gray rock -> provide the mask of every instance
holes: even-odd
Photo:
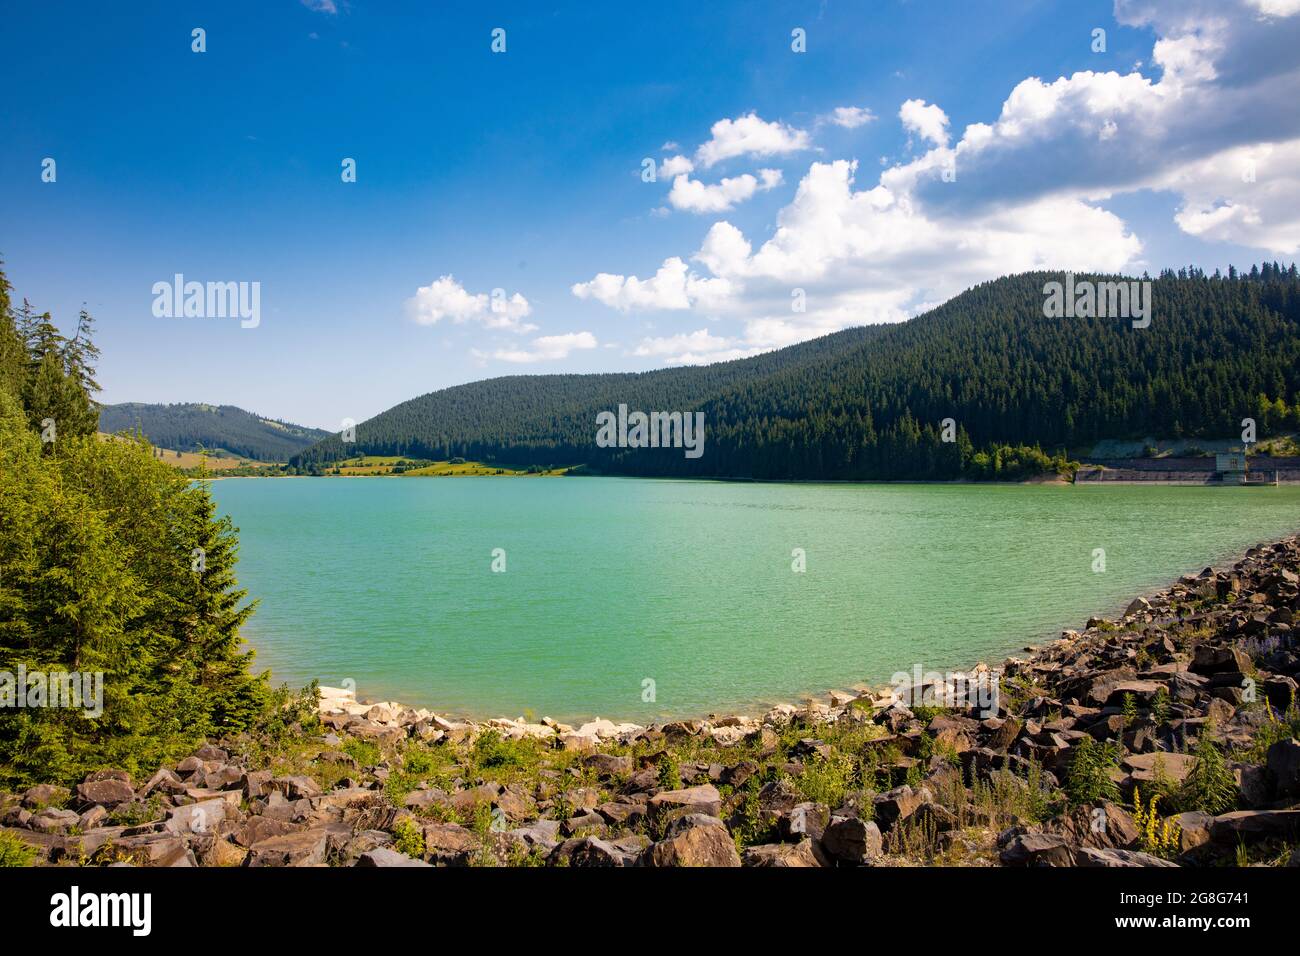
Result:
[[[1000,860],[1006,866],[1042,866],[1067,867],[1075,865],[1067,838],[1058,834],[1035,832],[1025,832],[1014,836],[1005,845],[1000,853]]]
[[[378,847],[361,854],[356,865],[365,868],[398,867],[432,867],[429,863],[422,860],[416,860],[401,853],[386,847]]]
[[[31,829],[46,833],[62,833],[80,824],[80,815],[73,811],[55,808],[47,808],[32,816],[29,823]]]
[[[329,834],[322,828],[289,833],[263,840],[251,846],[245,865],[252,867],[277,866],[293,866],[297,867],[321,865],[326,862]]]
[[[716,788],[708,783],[683,789],[663,792],[655,795],[649,801],[649,814],[652,820],[676,812],[697,813],[715,817],[719,815],[721,807],[721,798]]]
[[[618,867],[631,865],[637,858],[639,850],[629,851],[604,840],[593,837],[568,839],[554,848],[547,859],[551,865],[567,865],[577,867]]]
[[[1285,740],[1274,744],[1267,750],[1266,766],[1275,783],[1277,793],[1280,797],[1289,798],[1300,797],[1300,743],[1295,740]]]
[[[716,817],[710,822],[704,822],[703,815],[692,814],[675,822],[675,830],[673,835],[652,845],[643,852],[640,858],[641,865],[652,867],[740,867],[741,860],[731,835]]]
[[[821,843],[826,852],[838,860],[855,864],[865,864],[883,855],[883,839],[879,828],[874,821],[864,821],[857,817],[834,816],[822,834]]]
[[[226,800],[220,799],[213,799],[170,809],[165,824],[166,831],[179,835],[192,833],[199,834],[212,832],[226,820],[230,807]]]
[[[743,865],[749,867],[821,867],[813,848],[813,840],[805,839],[796,844],[784,843],[753,846],[747,848],[742,857]]]
[[[49,784],[40,784],[30,788],[23,793],[21,800],[22,806],[30,810],[44,809],[45,807],[62,805],[70,798],[71,792],[68,788]]]
[[[129,782],[118,779],[101,779],[79,784],[76,789],[78,802],[83,805],[97,804],[110,807],[129,802],[135,798],[135,793]]]
[[[1074,864],[1079,867],[1107,867],[1170,867],[1177,868],[1177,864],[1143,852],[1119,849],[1103,849],[1091,847],[1079,847],[1074,850]]]
[[[481,849],[481,844],[477,836],[471,831],[459,825],[435,823],[426,825],[424,829],[427,856],[434,862],[450,865],[466,865],[472,855]]]

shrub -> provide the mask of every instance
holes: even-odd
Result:
[[[682,788],[682,782],[680,774],[680,766],[676,757],[669,753],[661,759],[658,766],[657,783],[660,788],[666,790],[677,790]]]
[[[0,867],[25,867],[32,866],[36,857],[36,849],[9,832],[0,832]]]
[[[824,804],[832,809],[841,806],[856,776],[856,764],[849,755],[834,751],[828,756],[817,755],[806,763],[794,784],[808,801]]]
[[[422,829],[409,817],[404,817],[395,824],[392,831],[394,838],[394,848],[405,855],[418,859],[424,855],[426,847]]]
[[[1203,729],[1197,744],[1194,764],[1178,791],[1178,804],[1184,810],[1198,810],[1211,814],[1223,813],[1235,806],[1239,797],[1235,778],[1219,748],[1212,739],[1214,724],[1210,721]]]
[[[1071,805],[1093,804],[1104,800],[1118,801],[1119,797],[1118,787],[1109,772],[1117,766],[1119,754],[1117,746],[1112,743],[1099,744],[1090,736],[1084,736],[1071,750],[1071,757],[1067,774],[1066,793]]]

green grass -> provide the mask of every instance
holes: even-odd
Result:
[[[334,474],[336,468],[342,476],[406,476],[429,477],[458,476],[498,476],[509,477],[532,476],[556,476],[565,474],[568,469],[564,467],[546,470],[495,463],[489,463],[459,459],[433,461],[399,456],[358,455],[335,463],[326,469],[327,474]]]
[[[342,751],[352,757],[361,768],[373,766],[379,763],[382,755],[379,746],[372,742],[353,737],[349,737],[342,745]]]

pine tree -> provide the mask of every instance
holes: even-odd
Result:
[[[99,384],[94,378],[100,354],[98,347],[93,342],[94,320],[86,310],[82,309],[79,314],[77,330],[73,338],[69,340],[64,349],[65,370],[77,383],[80,388],[91,398],[101,390]]]
[[[244,603],[248,591],[239,588],[234,571],[237,559],[237,532],[228,516],[216,516],[216,505],[205,486],[199,484],[187,493],[190,554],[190,575],[183,582],[180,600],[183,607],[181,638],[183,654],[194,663],[199,684],[212,696],[213,719],[220,726],[245,726],[265,702],[265,680],[249,680],[247,676],[254,657],[253,651],[244,649],[239,629],[255,611],[256,602]]]
[[[0,788],[42,781],[75,782],[90,770],[114,765],[138,775],[192,750],[196,738],[244,730],[262,711],[267,697],[266,678],[250,674],[251,653],[241,644],[239,629],[252,611],[234,577],[236,538],[228,518],[217,519],[210,494],[158,459],[143,438],[101,443],[94,435],[96,415],[87,389],[93,386],[94,347],[88,322],[81,323],[75,348],[65,350],[47,316],[36,316],[27,304],[15,315],[9,304],[9,287],[0,271],[0,662],[51,672],[70,670],[103,674],[103,712],[95,717],[73,708],[0,708]],[[52,450],[33,427],[46,417],[56,418],[57,437]],[[201,574],[191,569],[196,547],[206,556]]]

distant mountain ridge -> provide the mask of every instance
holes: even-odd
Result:
[[[260,416],[235,406],[198,403],[153,404],[140,403],[123,403],[102,407],[99,428],[106,433],[138,429],[156,446],[192,452],[198,445],[208,449],[222,448],[237,455],[264,461],[284,461],[329,435],[327,431]]]
[[[1256,417],[1261,436],[1300,425],[1300,283],[1296,267],[1267,263],[1246,273],[1210,276],[1198,269],[1168,270],[1152,281],[1154,315],[1148,328],[1134,328],[1127,318],[1056,318],[1045,315],[1045,283],[1061,281],[1063,272],[1026,273],[985,282],[904,323],[853,328],[748,359],[638,373],[502,377],[448,388],[408,400],[357,426],[354,444],[332,435],[293,458],[296,466],[320,466],[357,454],[469,459],[515,465],[581,465],[595,472],[624,475],[824,480],[1010,478],[1047,465],[1040,452],[1080,451],[1103,439],[1136,439],[1146,435],[1214,438],[1238,434],[1244,417]],[[705,452],[696,460],[675,449],[600,447],[596,441],[596,415],[622,405],[640,411],[704,411],[707,424]],[[1130,277],[1079,275],[1075,279],[1107,282]],[[955,441],[944,435],[947,418],[955,423]]]

